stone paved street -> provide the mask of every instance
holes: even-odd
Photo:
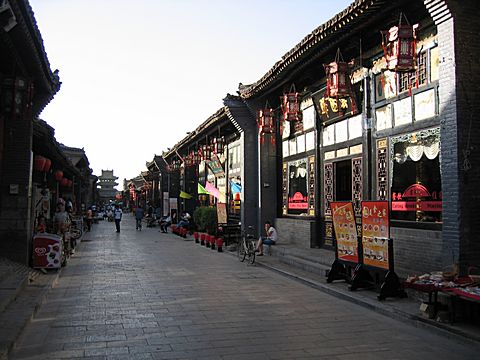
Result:
[[[91,233],[87,233],[76,254],[62,271],[58,284],[52,290],[36,316],[24,331],[12,355],[11,359],[72,359],[77,358],[102,359],[357,359],[478,359],[480,349],[474,345],[462,344],[377,314],[357,305],[338,299],[261,267],[249,266],[226,253],[219,253],[173,235],[160,233],[158,228],[144,228],[140,233],[135,230],[133,216],[125,214],[121,234],[115,233],[114,223],[104,222],[96,225]]]

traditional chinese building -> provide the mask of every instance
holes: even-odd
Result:
[[[51,100],[61,86],[57,72],[52,71],[44,48],[43,41],[31,8],[27,1],[21,0],[0,1],[0,170],[0,253],[4,256],[27,265],[30,260],[32,232],[34,220],[32,200],[32,177],[34,169],[34,156],[38,155],[33,148],[34,120]],[[50,157],[48,169],[62,165],[62,158],[58,156],[58,164]]]
[[[478,203],[480,179],[480,126],[473,120],[479,106],[474,100],[477,93],[479,48],[471,30],[477,20],[474,1],[404,0],[392,2],[377,0],[357,1],[309,34],[283,57],[256,83],[239,88],[240,97],[257,115],[259,134],[259,195],[262,220],[275,218],[281,241],[293,243],[298,246],[331,248],[335,243],[330,202],[335,201],[352,202],[358,225],[361,215],[361,200],[387,200],[390,208],[390,235],[393,239],[396,268],[400,274],[438,270],[457,261],[463,268],[480,263],[480,242],[477,235],[480,225],[474,214]]]

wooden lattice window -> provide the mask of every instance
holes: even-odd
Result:
[[[427,84],[428,80],[427,53],[425,50],[424,52],[420,53],[417,60],[418,60],[417,65],[417,70],[414,72],[399,73],[399,93],[403,92],[408,91],[413,88]],[[416,82],[418,78],[418,83]]]

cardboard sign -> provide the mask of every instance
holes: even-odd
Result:
[[[389,270],[389,253],[388,249],[389,229],[389,214],[388,201],[362,201],[362,234],[363,256],[363,264],[378,267]]]
[[[217,203],[217,220],[219,224],[226,224],[227,222],[227,217],[226,204],[224,203]]]
[[[335,232],[337,257],[340,260],[358,263],[358,240],[353,206],[351,202],[331,202],[333,222]]]

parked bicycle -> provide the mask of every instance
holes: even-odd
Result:
[[[242,235],[239,243],[237,247],[237,254],[240,261],[244,262],[247,257],[248,261],[252,265],[255,261],[255,246],[254,235],[246,232],[242,230]],[[253,227],[249,225],[248,230],[252,231]]]

